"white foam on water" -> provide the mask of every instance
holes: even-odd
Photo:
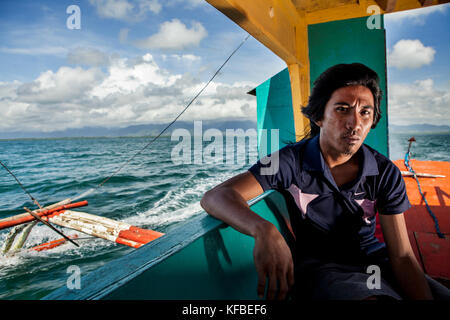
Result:
[[[198,214],[203,211],[200,205],[200,199],[205,192],[236,174],[236,166],[232,166],[227,171],[217,173],[214,177],[198,178],[194,175],[182,181],[180,185],[170,190],[147,210],[135,213],[131,216],[121,220],[132,225],[139,226],[145,225],[157,231],[159,228],[168,226],[178,222],[184,221]],[[93,237],[88,240],[80,240],[74,239],[81,247],[77,247],[69,242],[49,250],[41,251],[33,251],[28,249],[39,244],[62,238],[58,234],[44,225],[38,224],[32,230],[23,249],[10,256],[0,256],[0,278],[10,278],[18,275],[18,266],[30,266],[29,272],[39,272],[48,267],[49,258],[57,258],[59,263],[70,263],[71,258],[78,260],[86,257],[91,258],[105,253],[112,248],[120,245],[106,240]],[[68,236],[77,234],[79,238],[85,238],[90,236],[75,230],[56,227]],[[8,232],[2,232],[0,236],[0,244],[5,240]],[[92,193],[89,189],[86,193]]]
[[[206,164],[199,167],[179,168],[167,159],[153,161],[153,156],[141,160],[145,169],[140,168],[138,173],[131,169],[128,174],[143,177],[143,181],[138,179],[132,182],[128,193],[128,182],[111,188],[123,193],[133,201],[133,192],[142,191],[142,184],[150,183],[144,186],[154,188],[159,192],[176,181],[178,185],[173,187],[160,199],[140,212],[129,212],[124,221],[137,226],[145,226],[156,230],[188,219],[203,211],[200,205],[201,196],[208,190],[244,169],[242,166],[217,163]],[[28,250],[33,247],[62,237],[46,226],[39,223],[31,232],[24,248],[10,256],[0,256],[0,279],[4,280],[0,298],[6,298],[10,295],[34,296],[39,289],[54,286],[54,281],[60,281],[52,276],[51,272],[56,269],[59,273],[71,264],[79,264],[88,270],[92,270],[106,261],[118,257],[131,248],[98,238],[92,238],[88,240],[74,239],[81,247],[77,247],[69,242],[49,250],[39,251]],[[31,186],[34,195],[41,199],[71,191],[66,180],[71,178],[75,182],[85,182],[92,183],[92,176],[103,176],[109,169],[114,170],[122,158],[107,159],[100,161],[95,152],[90,160],[90,165],[95,164],[96,168],[90,169],[89,165],[80,166],[80,160],[71,160],[65,163],[55,160],[51,162],[47,161],[63,156],[66,150],[61,150],[56,153],[43,155],[37,162],[35,157],[26,156],[27,150],[24,155],[10,159],[13,163],[24,166],[18,174],[26,176],[24,183]],[[89,196],[97,197],[96,189],[89,189],[74,196],[73,201]],[[77,234],[79,238],[91,237],[77,231],[66,228],[56,227],[68,236]],[[149,169],[156,174],[162,185],[159,189],[154,179],[145,179]],[[0,231],[0,246],[6,238],[8,230]],[[42,177],[42,166],[44,162],[48,176]],[[78,166],[76,175],[69,172],[74,165]],[[103,195],[108,201],[110,196],[114,197],[114,192]],[[177,176],[178,172],[191,175],[185,177]],[[20,155],[21,150],[9,153]],[[214,176],[200,175],[205,172]],[[31,162],[37,167],[29,168]],[[121,150],[117,156],[124,154]],[[5,197],[5,205],[9,197]],[[16,203],[10,203],[12,208]]]
[[[50,250],[38,251],[31,250],[32,247],[48,242],[63,238],[58,234],[43,224],[38,224],[33,228],[28,237],[23,248],[18,250],[12,254],[0,255],[0,277],[6,276],[10,273],[15,273],[15,268],[21,265],[34,262],[37,259],[44,259],[54,257],[62,257],[66,260],[72,258],[82,258],[86,256],[91,256],[93,252],[101,250],[109,246],[114,246],[115,244],[107,240],[96,238],[74,230],[63,228],[62,232],[69,237],[76,235],[81,239],[73,239],[80,247],[76,247],[73,243],[67,242]],[[0,234],[0,243],[4,242],[8,233]]]
[[[169,225],[173,223],[183,221],[203,211],[200,205],[200,199],[205,192],[222,182],[235,175],[229,172],[220,173],[213,177],[196,179],[194,182],[192,179],[186,181],[175,190],[168,191],[166,195],[155,203],[152,207],[144,212],[141,212],[136,215],[124,219],[124,222],[137,226],[144,225],[150,225],[156,230],[160,227]]]
[[[88,190],[71,199],[72,201],[73,202],[74,202],[82,198],[85,198],[86,197],[95,191],[95,190],[96,189],[92,188]]]

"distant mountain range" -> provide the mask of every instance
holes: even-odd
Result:
[[[156,136],[169,124],[149,124],[147,125],[138,125],[121,128],[86,127],[78,129],[69,129],[61,131],[47,132],[0,132],[0,139],[20,139],[35,138],[39,139],[46,138],[61,138],[84,137],[119,137],[142,136]],[[202,121],[202,130],[203,132],[211,128],[217,129],[223,132],[227,129],[241,129],[245,130],[250,129],[256,129],[256,122],[252,121]],[[173,130],[183,128],[193,133],[194,127],[194,122],[177,121],[163,133],[163,136],[169,136],[172,134]]]
[[[390,126],[389,124],[389,131],[392,133],[443,133],[450,132],[450,125],[436,125],[426,124],[404,125],[395,125],[391,124]]]
[[[121,128],[86,127],[78,129],[69,129],[61,131],[47,132],[0,132],[0,139],[49,138],[95,137],[114,137],[145,136],[157,136],[168,124],[149,124],[147,125],[138,125]],[[418,125],[390,125],[388,130],[392,133],[427,133],[450,132],[450,126],[446,125],[416,124]],[[256,122],[252,121],[202,121],[202,128],[203,132],[210,128],[214,128],[223,132],[227,129],[256,129]],[[192,133],[195,124],[191,121],[177,121],[162,135],[166,136],[170,136],[173,130],[181,128],[186,129]]]

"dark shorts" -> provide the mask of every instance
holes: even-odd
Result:
[[[394,300],[403,300],[395,287],[392,274],[388,263],[380,263],[376,265],[379,269],[380,273],[379,281],[374,281],[374,273],[373,269],[367,269],[371,265],[351,265],[327,262],[312,258],[305,258],[296,263],[296,276],[294,295],[294,299],[311,300],[363,300],[369,297],[375,296],[379,299]],[[430,288],[435,299],[444,300],[450,300],[450,290],[435,280],[426,275]]]

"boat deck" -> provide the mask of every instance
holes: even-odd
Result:
[[[410,164],[416,173],[426,173],[436,175],[444,175],[444,178],[418,178],[421,188],[430,207],[432,212],[436,216],[441,233],[445,235],[445,239],[439,238],[436,230],[434,221],[427,209],[424,201],[420,193],[416,180],[412,177],[403,177],[406,184],[408,197],[412,206],[405,214],[405,218],[408,230],[409,238],[416,256],[418,260],[427,274],[449,287],[450,285],[450,162],[428,161],[420,161],[412,159]],[[397,160],[393,162],[403,171],[408,171],[405,166],[403,160]]]

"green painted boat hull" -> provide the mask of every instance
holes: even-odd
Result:
[[[169,299],[177,300],[202,299],[256,299],[257,276],[253,261],[253,251],[254,241],[252,237],[240,233],[205,213],[194,218],[162,237],[120,258],[105,265],[81,278],[81,289],[71,289],[64,286],[43,299],[67,299],[71,300],[84,299]],[[271,222],[281,230],[287,241],[292,241],[287,225],[286,206],[283,198],[278,192],[271,191],[251,201],[251,209]]]

